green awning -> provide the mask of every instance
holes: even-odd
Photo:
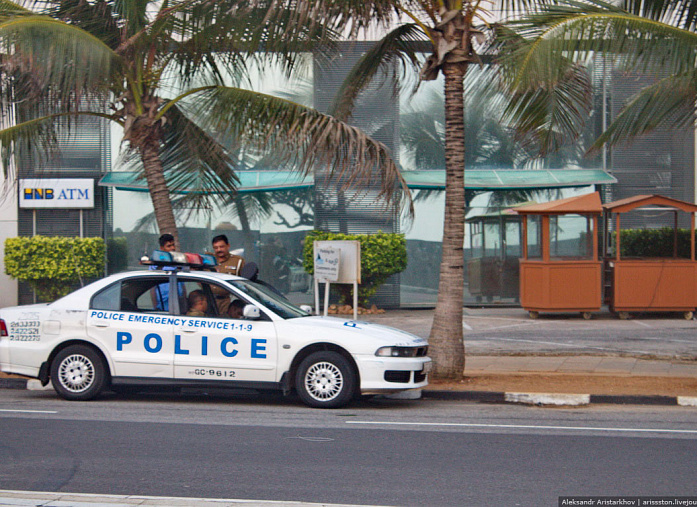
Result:
[[[614,177],[603,170],[583,169],[543,170],[467,169],[465,173],[465,188],[471,190],[501,190],[563,188],[618,183]],[[239,192],[244,193],[277,191],[312,187],[315,183],[312,175],[304,176],[296,172],[266,170],[264,171],[241,171],[237,173],[240,180]],[[423,170],[421,171],[406,171],[402,173],[410,189],[445,190],[445,170]],[[121,190],[147,192],[147,184],[144,179],[137,179],[137,172],[109,172],[98,181],[100,186],[112,187]]]
[[[616,179],[605,171],[597,169],[524,170],[492,169],[465,169],[465,188],[469,190],[512,190],[524,188],[531,189],[565,188],[617,183]],[[402,173],[408,184],[409,188],[416,189],[445,190],[445,170],[423,170],[421,171],[406,171]]]
[[[313,175],[304,176],[296,172],[286,171],[239,171],[237,175],[240,181],[238,188],[239,193],[265,192],[303,188],[308,188],[314,185]],[[109,172],[101,178],[98,184],[101,186],[112,187],[119,190],[148,192],[147,184],[144,179],[139,179],[136,172]]]

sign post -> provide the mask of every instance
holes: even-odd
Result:
[[[353,304],[354,320],[357,320],[358,292],[358,285],[360,281],[360,241],[314,241],[313,247],[314,271],[314,286],[316,314],[320,315],[319,294],[319,282],[325,283],[324,309],[324,317],[328,314],[330,283],[353,283]]]

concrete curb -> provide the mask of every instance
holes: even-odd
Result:
[[[408,392],[407,396],[389,395],[394,399],[405,399],[409,400],[417,398],[451,401],[472,401],[484,403],[508,403],[541,406],[582,406],[593,404],[655,405],[697,407],[697,397],[679,396],[644,395],[606,395],[559,393],[527,393],[484,391],[453,391],[424,389],[414,393]],[[0,378],[0,389],[35,390],[52,390],[51,385],[41,386],[39,381],[35,379]]]
[[[541,406],[583,406],[591,404],[653,405],[674,406],[686,406],[697,407],[697,397],[649,395],[605,395],[583,394],[539,393],[526,393],[475,391],[454,391],[424,390],[422,398],[455,401],[474,401],[484,403],[514,403]]]

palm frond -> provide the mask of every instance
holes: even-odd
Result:
[[[697,45],[697,33],[625,11],[614,5],[600,0],[589,0],[583,3],[569,0],[556,5],[548,6],[540,12],[510,24],[526,42],[515,47],[505,59],[511,67],[515,66],[520,87],[533,87],[540,83],[553,83],[563,77],[564,70],[559,70],[561,60],[568,59],[582,61],[594,52],[621,56],[621,62],[626,70],[645,72],[652,69],[656,72],[683,73],[694,67],[694,52]]]
[[[0,20],[4,20],[8,18],[13,17],[25,15],[35,15],[36,12],[20,4],[13,2],[10,0],[0,0]]]
[[[15,83],[2,91],[11,94],[15,101],[24,99],[54,102],[67,110],[77,108],[86,95],[107,94],[114,85],[113,76],[121,61],[110,48],[97,38],[81,29],[43,16],[22,16],[0,22],[0,39],[1,49],[7,56],[3,64],[6,73],[32,77]]]
[[[648,133],[661,126],[665,126],[677,128],[694,128],[695,114],[693,105],[697,99],[697,70],[682,76],[671,76],[663,79],[637,93],[622,109],[613,122],[591,147],[591,151],[599,150],[604,144],[614,145],[640,135]]]
[[[81,111],[43,116],[18,123],[10,127],[0,130],[0,151],[2,155],[3,168],[5,177],[12,180],[16,175],[9,173],[14,166],[13,161],[16,155],[20,155],[24,158],[31,160],[38,168],[57,153],[59,138],[58,132],[70,132],[70,124],[82,116],[97,117],[112,120],[109,116],[99,112]]]
[[[406,68],[410,66],[417,71],[421,64],[415,49],[413,43],[424,39],[424,32],[415,24],[403,24],[390,32],[363,55],[345,78],[328,113],[345,122],[350,116],[357,97],[376,77],[380,73],[383,82],[391,77],[397,77],[389,72],[394,62],[399,61]]]
[[[526,89],[512,94],[503,113],[504,120],[516,128],[524,136],[525,144],[532,144],[537,147],[542,155],[554,152],[580,135],[588,118],[592,105],[592,84],[587,70],[583,67],[565,62],[566,74],[553,86],[541,86],[535,89]]]
[[[58,2],[49,2],[45,10],[39,11],[55,19],[60,20],[80,28],[93,35],[113,49],[117,48],[120,42],[124,22],[115,9],[119,3],[105,0],[100,0],[93,2],[86,2],[79,0],[62,0]]]
[[[194,2],[185,9],[171,13],[171,39],[167,45],[175,64],[172,69],[186,86],[203,81],[209,83],[216,82],[221,83],[231,76],[235,79],[248,74],[249,69],[253,67],[264,69],[270,64],[276,65],[289,76],[296,70],[298,59],[322,46],[321,52],[331,47],[337,37],[331,30],[314,21],[310,25],[299,26],[291,22],[292,12],[277,13],[272,24],[267,18],[268,10],[264,4],[269,2],[258,2],[248,5],[232,0],[221,2]]]
[[[179,205],[189,208],[207,208],[224,200],[226,195],[236,195],[239,180],[235,172],[238,164],[227,147],[205,131],[191,119],[193,115],[181,101],[167,108],[163,128],[164,134],[160,152],[160,158],[169,190],[175,194],[180,194]],[[127,151],[119,161],[119,165],[130,167],[138,171],[143,171],[141,159],[137,152]]]
[[[671,25],[690,31],[695,31],[697,20],[697,5],[691,0],[645,0],[638,2],[635,0],[624,0],[619,3],[619,7],[637,16],[644,17],[652,20]]]
[[[114,12],[121,21],[123,32],[122,39],[132,36],[145,28],[150,21],[148,18],[148,12],[149,8],[155,9],[158,6],[168,5],[168,2],[155,2],[152,0],[113,0],[113,8]]]
[[[278,155],[278,165],[287,164],[305,174],[318,167],[328,167],[331,176],[343,182],[343,187],[373,185],[379,189],[379,196],[389,203],[397,197],[397,192],[401,191],[405,198],[401,202],[412,214],[413,210],[408,188],[388,149],[382,144],[372,139],[360,130],[310,108],[273,96],[231,87],[217,87],[202,92],[197,98],[197,106],[200,111],[213,112],[202,127],[215,132],[222,137],[237,139],[261,152],[270,152]]]
[[[360,0],[279,0],[274,2],[270,9],[267,19],[271,22],[281,13],[292,13],[288,21],[292,25],[310,26],[314,23],[320,23],[329,29],[339,32],[347,32],[351,35],[355,35],[361,31],[377,25],[387,26],[399,13],[398,6],[402,4],[416,4],[420,2],[403,2],[399,0],[372,0],[368,2]]]

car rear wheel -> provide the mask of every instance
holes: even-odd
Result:
[[[101,357],[93,348],[82,345],[74,345],[65,348],[58,353],[52,363],[50,373],[51,381],[56,392],[65,399],[75,401],[83,401],[90,400],[99,395],[106,384],[107,376],[106,367]]]
[[[338,408],[346,405],[354,398],[357,388],[357,375],[349,361],[337,352],[327,351],[319,351],[311,354],[301,362],[295,377],[295,386],[299,396],[303,402],[309,406],[317,408]]]

